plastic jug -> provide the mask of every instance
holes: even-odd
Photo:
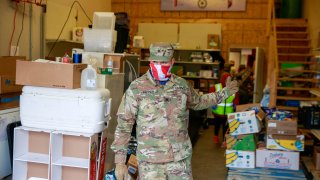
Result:
[[[91,90],[95,90],[97,87],[97,75],[96,70],[92,67],[93,66],[89,64],[87,67],[87,68],[84,69],[81,74],[81,89]]]

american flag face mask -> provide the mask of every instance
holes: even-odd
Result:
[[[170,72],[172,67],[172,63],[171,65],[166,65],[156,64],[152,62],[150,62],[150,66],[152,73],[153,77],[154,75],[155,80],[162,81],[166,81],[170,78],[171,74]]]

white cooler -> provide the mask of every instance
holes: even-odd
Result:
[[[46,88],[44,87],[24,86],[22,92],[20,99],[20,116],[22,125],[30,127],[57,130],[70,131],[88,133],[94,133],[101,132],[104,128],[106,123],[110,118],[111,99],[109,90],[105,89],[92,90],[72,89]]]

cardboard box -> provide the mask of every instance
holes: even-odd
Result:
[[[80,88],[81,80],[81,71],[87,67],[87,64],[79,64],[63,63],[47,62],[43,62],[25,61],[17,60],[16,83],[22,85],[38,86],[47,87],[63,88],[72,89]]]
[[[13,92],[21,92],[22,88],[22,86],[18,85],[15,84],[16,68],[16,61],[17,59],[21,59],[22,60],[27,58],[23,56],[3,56],[5,57],[0,57],[0,94],[8,93]]]
[[[295,170],[299,170],[299,157],[300,153],[298,152],[281,151],[273,150],[261,149],[257,149],[256,152],[256,166],[258,167],[271,168],[284,169]]]
[[[273,134],[275,135],[267,135],[267,142],[266,142],[268,150],[269,149],[281,150],[292,151],[304,151],[304,135],[277,135]]]
[[[129,175],[134,179],[136,179],[138,176],[138,165],[137,160],[135,155],[131,154],[127,164],[128,170]]]
[[[255,151],[244,151],[230,150],[226,150],[226,167],[246,168],[255,168]]]
[[[261,123],[256,117],[255,112],[253,109],[252,111],[248,111],[232,113],[228,114],[228,121],[231,135],[236,135],[245,134],[258,133],[261,129]]]
[[[252,151],[255,151],[256,149],[256,139],[254,134],[243,135],[233,136],[229,134],[227,134],[226,137],[227,149],[234,150]]]
[[[313,159],[313,160],[316,170],[320,170],[320,146],[314,146]]]
[[[267,123],[267,133],[268,135],[273,134],[293,135],[297,135],[297,121],[295,120],[286,121],[272,120],[268,120]]]
[[[123,71],[123,67],[124,59],[125,59],[123,54],[117,54],[113,53],[115,54],[105,54],[104,57],[103,63],[103,67],[107,67],[108,61],[110,57],[112,58],[113,62],[113,73],[122,73]]]
[[[19,93],[14,93],[0,94],[0,110],[12,108],[19,107],[20,99],[21,92],[17,92]]]
[[[258,103],[253,103],[251,104],[245,104],[237,105],[236,108],[236,112],[239,112],[246,111],[250,108],[255,107],[259,107],[260,109],[260,104]]]
[[[19,85],[16,85],[16,80],[15,76],[11,75],[0,75],[0,94],[2,94],[14,92],[21,92],[23,86]]]

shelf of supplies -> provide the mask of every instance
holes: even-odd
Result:
[[[304,73],[310,73],[319,74],[320,72],[320,71],[314,70],[300,70],[288,69],[284,69],[280,71],[283,72],[290,72],[288,73],[292,72],[290,73],[295,72],[296,72],[299,73],[297,72]]]
[[[311,82],[315,83],[320,82],[320,79],[316,79],[312,78],[313,79],[301,78],[290,78],[285,77],[281,78],[278,78],[279,81],[292,81],[307,82]]]
[[[311,129],[311,133],[319,140],[320,140],[320,130],[316,129]]]
[[[294,111],[298,111],[298,107],[282,106],[277,106],[277,109],[283,110]]]
[[[300,87],[277,87],[277,90],[292,90],[301,91],[305,91],[316,90],[320,88],[314,88]]]
[[[176,61],[173,63],[178,64],[190,64],[205,65],[219,65],[219,63],[217,62],[199,62],[185,61]],[[151,62],[148,60],[140,60],[140,62]]]
[[[286,96],[276,96],[276,99],[289,100],[293,100],[308,101],[320,101],[320,97],[302,97]]]
[[[319,88],[314,88],[316,89],[312,89],[309,91],[312,95],[313,94],[317,96],[320,97],[320,92]]]
[[[222,50],[218,49],[188,49],[178,48],[173,49],[176,51],[190,51],[201,52],[199,51],[204,52],[219,52]],[[145,50],[149,50],[149,48],[144,47],[146,48],[141,48],[139,49]]]
[[[82,42],[69,40],[63,39],[61,39],[56,42],[58,43],[70,43],[82,45],[84,43]],[[56,39],[46,39],[46,43],[55,43],[56,41]]]
[[[303,61],[280,61],[282,60],[278,61],[278,63],[282,63],[285,64],[283,63],[292,64],[317,64],[315,62]]]
[[[308,54],[310,53],[306,54],[300,53],[300,54],[286,53],[278,53],[278,56],[298,56],[307,57],[312,56],[312,54]]]
[[[217,80],[218,78],[211,77],[207,77],[195,76],[179,76],[183,78],[194,79],[206,79],[213,80]]]

